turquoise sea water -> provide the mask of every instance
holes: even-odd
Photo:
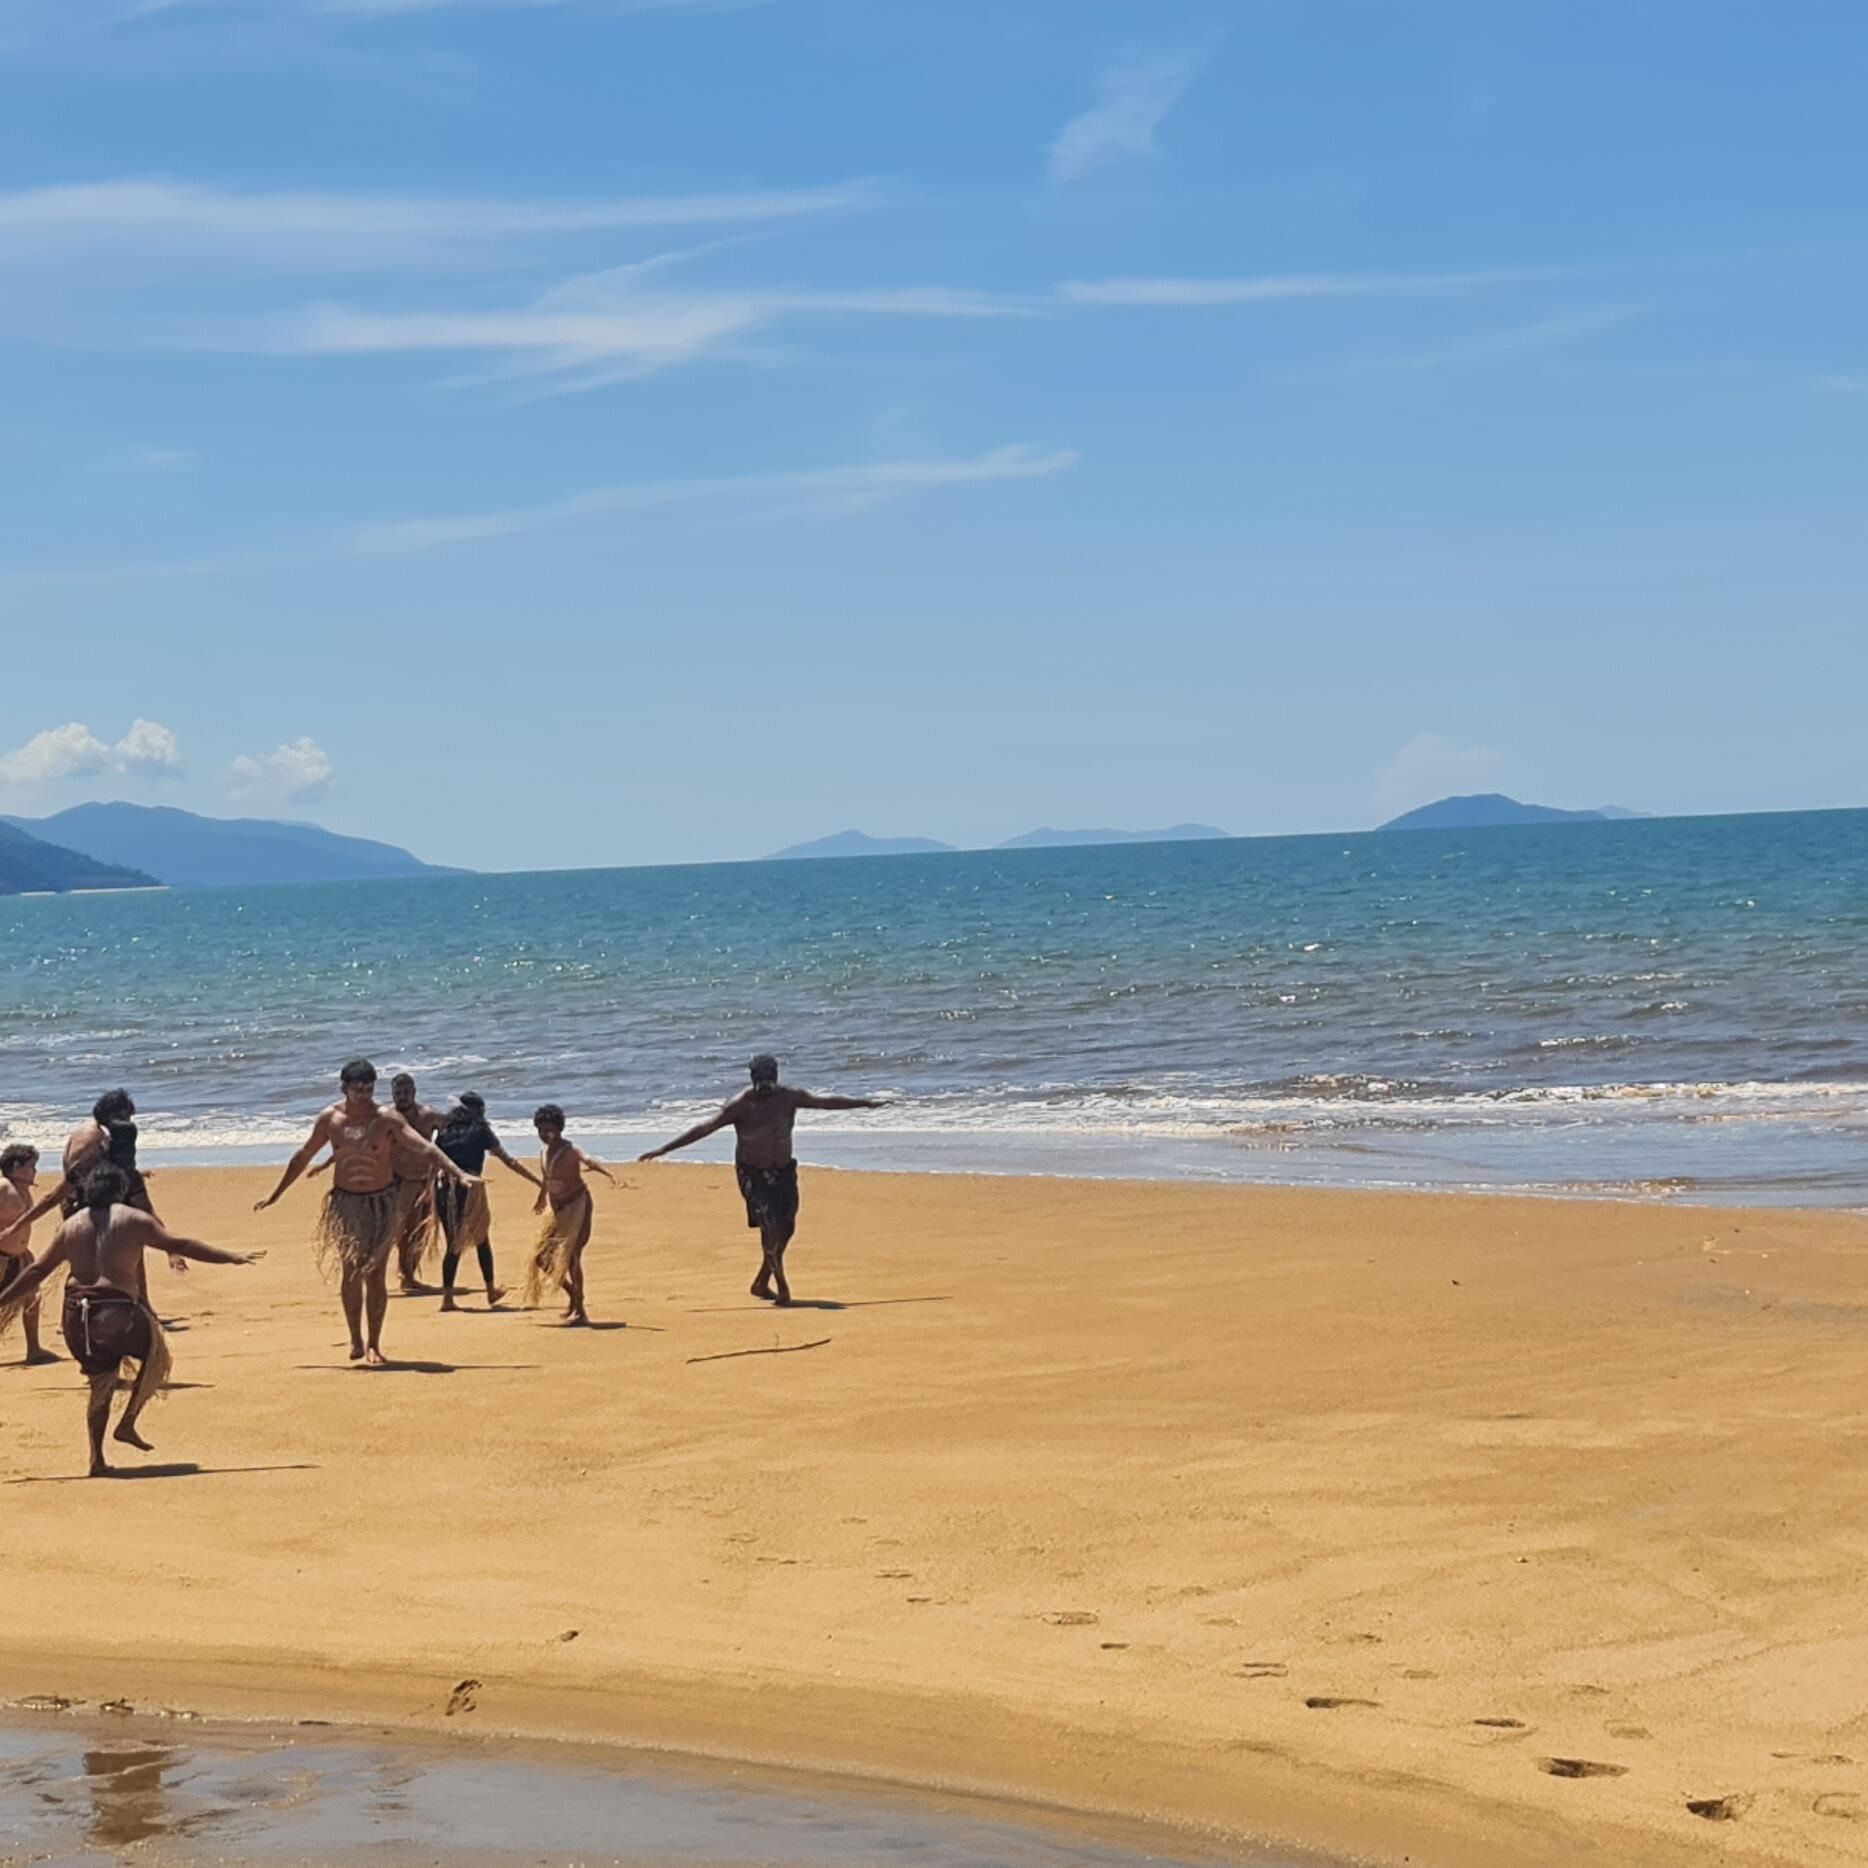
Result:
[[[829,1164],[1192,1176],[1393,1185],[1512,1186],[1839,1203],[1868,1200],[1868,811],[1773,816],[473,878],[239,891],[8,900],[0,905],[0,1126],[44,1142],[117,1082],[138,1096],[152,1160],[277,1154],[296,1141],[352,1052],[415,1070],[430,1101],[477,1086],[518,1142],[536,1101],[562,1101],[585,1140],[615,1150],[664,1136],[739,1084],[750,1052],[776,1049],[797,1081],[901,1099],[882,1115],[817,1119],[801,1152]]]

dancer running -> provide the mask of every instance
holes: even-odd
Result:
[[[104,1453],[104,1437],[121,1366],[128,1359],[139,1365],[128,1404],[113,1437],[144,1452],[154,1450],[138,1431],[138,1421],[149,1402],[166,1384],[172,1364],[161,1324],[139,1290],[138,1265],[147,1248],[210,1264],[251,1265],[264,1253],[235,1253],[169,1233],[152,1215],[128,1203],[132,1185],[124,1171],[108,1162],[88,1174],[81,1211],[64,1222],[43,1259],[17,1278],[0,1306],[0,1331],[36,1300],[39,1289],[58,1268],[69,1266],[61,1324],[67,1348],[90,1380],[86,1416],[91,1478],[113,1475]]]
[[[379,1340],[387,1305],[386,1270],[399,1218],[394,1166],[396,1152],[421,1159],[455,1182],[469,1187],[479,1183],[413,1130],[399,1112],[375,1102],[376,1067],[362,1057],[345,1064],[339,1074],[344,1096],[319,1116],[308,1139],[288,1163],[274,1191],[255,1205],[256,1212],[271,1207],[302,1174],[327,1142],[333,1149],[333,1188],[326,1194],[314,1240],[320,1267],[339,1276],[341,1300],[351,1339],[350,1359],[372,1368],[384,1367]]]
[[[35,1211],[31,1196],[37,1173],[38,1151],[27,1144],[13,1144],[0,1151],[0,1304],[10,1288],[36,1262],[30,1248],[31,1221]],[[57,1362],[60,1358],[42,1346],[40,1335],[41,1306],[35,1299],[22,1311],[25,1343],[24,1367]]]
[[[455,1282],[461,1256],[470,1249],[475,1251],[486,1289],[488,1310],[496,1308],[506,1292],[496,1285],[490,1234],[490,1204],[484,1184],[466,1188],[445,1181],[436,1188],[436,1207],[444,1239],[442,1312],[456,1311]],[[461,1169],[480,1176],[489,1155],[538,1188],[543,1185],[538,1176],[506,1151],[487,1121],[485,1101],[476,1091],[463,1092],[434,1138],[437,1147]]]
[[[750,1289],[753,1296],[787,1306],[793,1299],[784,1270],[784,1255],[795,1233],[800,1203],[798,1168],[793,1149],[794,1121],[799,1110],[846,1111],[884,1108],[885,1100],[818,1094],[781,1085],[778,1060],[770,1054],[760,1054],[749,1065],[751,1086],[728,1102],[717,1115],[685,1131],[669,1143],[638,1158],[647,1163],[699,1141],[731,1125],[736,1131],[736,1168],[740,1191],[746,1205],[748,1227],[762,1233],[762,1266]]]
[[[563,1289],[568,1304],[563,1320],[570,1325],[588,1325],[581,1263],[594,1222],[594,1203],[583,1174],[587,1168],[616,1184],[608,1168],[564,1139],[565,1113],[557,1104],[545,1104],[535,1112],[534,1125],[542,1144],[540,1191],[533,1210],[546,1216],[527,1273],[523,1300],[528,1308],[536,1308],[553,1286]]]

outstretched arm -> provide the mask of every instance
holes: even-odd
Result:
[[[663,1146],[646,1152],[637,1158],[641,1161],[647,1162],[685,1148],[716,1133],[733,1121],[733,1105],[729,1104],[713,1117],[688,1129]]]
[[[856,1098],[838,1095],[822,1095],[806,1091],[797,1091],[796,1095],[797,1107],[825,1111],[845,1111],[874,1109],[888,1106],[888,1099]]]
[[[612,1184],[616,1184],[614,1176],[602,1162],[578,1149],[575,1155],[583,1168],[601,1175]]]
[[[266,1197],[255,1204],[255,1211],[263,1210],[275,1204],[295,1181],[303,1174],[327,1139],[328,1114],[320,1116],[308,1140],[291,1158],[274,1190]]]
[[[412,1154],[419,1154],[425,1159],[431,1170],[439,1171],[463,1186],[479,1185],[479,1177],[465,1172],[436,1146],[404,1119],[397,1116],[403,1133],[399,1138]]]
[[[543,1183],[539,1176],[527,1166],[513,1157],[501,1146],[495,1145],[490,1152],[506,1167],[524,1179],[542,1189]]]
[[[44,1256],[13,1280],[0,1303],[0,1330],[27,1308],[30,1299],[56,1270],[68,1262],[68,1249],[61,1230]]]
[[[146,1245],[166,1252],[172,1257],[213,1264],[243,1266],[256,1263],[266,1255],[263,1251],[243,1253],[230,1251],[196,1240],[173,1234],[157,1220],[147,1218],[144,1230]]]

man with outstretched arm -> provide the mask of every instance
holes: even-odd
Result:
[[[670,1142],[639,1157],[645,1163],[691,1145],[731,1125],[736,1131],[736,1165],[739,1188],[746,1205],[748,1227],[761,1232],[763,1264],[750,1289],[753,1296],[787,1306],[793,1297],[785,1275],[784,1255],[794,1235],[800,1203],[798,1168],[793,1149],[794,1121],[799,1110],[846,1111],[884,1108],[885,1100],[819,1094],[781,1085],[777,1058],[763,1053],[750,1061],[751,1086],[728,1102],[717,1115],[689,1129]]]
[[[133,1190],[126,1171],[107,1162],[87,1175],[81,1209],[61,1226],[45,1256],[14,1280],[0,1306],[0,1332],[37,1300],[39,1288],[58,1268],[69,1266],[61,1321],[67,1347],[90,1381],[86,1415],[91,1477],[109,1477],[114,1470],[104,1457],[104,1437],[121,1367],[126,1360],[139,1364],[129,1401],[113,1438],[145,1452],[153,1450],[137,1429],[147,1403],[166,1385],[172,1363],[160,1321],[139,1291],[141,1259],[149,1248],[201,1263],[242,1266],[256,1263],[264,1253],[236,1253],[172,1234],[150,1214],[129,1203]]]
[[[375,1102],[376,1067],[360,1057],[344,1065],[339,1077],[344,1096],[319,1116],[307,1141],[290,1160],[273,1192],[255,1205],[256,1212],[272,1206],[301,1175],[326,1143],[333,1149],[333,1186],[326,1195],[315,1236],[315,1251],[328,1277],[335,1268],[351,1340],[350,1359],[371,1368],[384,1367],[379,1340],[388,1302],[386,1272],[403,1212],[396,1190],[395,1160],[418,1161],[462,1186],[478,1186],[480,1177],[465,1172],[414,1129],[399,1112]]]

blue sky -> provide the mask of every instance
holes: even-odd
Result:
[[[0,0],[0,619],[16,657],[0,743],[0,809],[36,814],[99,795],[310,818],[486,868],[732,858],[847,826],[986,843],[1042,823],[1141,826],[1197,817],[1243,833],[1355,827],[1445,791],[1500,788],[1555,803],[1707,811],[1868,803],[1865,464],[1868,459],[1868,8],[1615,0],[1278,0],[1197,7],[1115,0],[662,0]]]

